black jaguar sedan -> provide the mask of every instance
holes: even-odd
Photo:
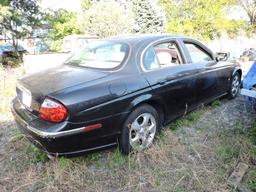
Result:
[[[208,103],[225,95],[232,99],[238,95],[241,76],[241,69],[235,64],[227,61],[228,55],[224,53],[214,54],[206,47],[198,41],[187,37],[168,35],[138,35],[140,36],[122,37],[100,40],[89,44],[71,57],[61,66],[22,78],[17,83],[17,96],[12,103],[12,111],[19,127],[27,138],[50,155],[75,155],[94,150],[110,147],[118,144],[122,152],[126,154],[132,151],[142,151],[149,147],[155,139],[157,133],[162,126],[196,108],[200,105]]]

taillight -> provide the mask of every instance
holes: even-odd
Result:
[[[39,111],[39,117],[44,120],[51,122],[57,123],[61,122],[65,120],[68,114],[66,107],[57,101],[53,99],[46,97]]]

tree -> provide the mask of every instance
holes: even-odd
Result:
[[[185,0],[179,1],[161,0],[161,4],[165,9],[168,19],[168,26],[167,28],[168,32],[178,34],[184,34],[189,36],[193,36],[199,39],[208,40],[213,39],[220,36],[224,32],[229,31],[233,33],[237,32],[239,23],[233,20],[229,20],[226,15],[225,9],[234,3],[234,0],[217,0],[213,3],[212,1],[198,0]]]
[[[246,12],[250,20],[250,24],[254,26],[255,24],[256,26],[256,0],[239,0],[239,2],[243,8]]]
[[[41,25],[42,13],[40,10],[37,0],[2,0],[0,6],[0,30],[2,33],[4,32],[10,35],[12,39],[13,46],[14,46],[17,53],[18,54],[17,50],[18,48],[18,39],[20,39],[32,34],[34,28],[38,27]]]
[[[68,12],[67,10],[61,9],[59,10],[54,12],[50,12],[47,17],[47,19],[50,29],[49,36],[51,47],[51,49],[55,51],[59,51],[61,47],[62,42],[64,37],[68,35],[75,34],[79,34],[80,32],[77,22],[77,14],[73,12]]]
[[[131,32],[133,24],[133,16],[131,12],[119,3],[113,0],[107,1],[102,0],[104,1],[97,1],[91,4],[89,9],[85,11],[84,12],[80,22],[81,23],[80,27],[81,31],[85,33],[86,34],[99,35],[100,37],[104,37],[111,36],[119,34],[126,34]]]
[[[159,6],[155,0],[132,0],[131,3],[132,10],[134,14],[135,25],[134,26],[133,31],[136,33],[150,33],[165,32],[166,28],[166,19],[164,11],[161,6]]]
[[[82,5],[83,11],[87,11],[90,7],[92,3],[91,0],[83,0],[82,3]]]

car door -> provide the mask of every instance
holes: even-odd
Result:
[[[228,84],[229,69],[224,65],[220,64],[214,57],[211,51],[209,50],[199,42],[193,40],[189,40],[185,39],[183,42],[184,50],[190,58],[189,64],[194,66],[198,69],[198,73],[196,85],[197,88],[196,91],[197,104],[203,104],[212,100],[226,93]]]
[[[157,42],[147,48],[142,56],[142,66],[143,74],[146,79],[151,86],[153,90],[154,96],[162,102],[165,108],[166,121],[171,120],[179,116],[184,114],[194,106],[196,101],[195,89],[196,81],[197,80],[193,77],[198,73],[198,69],[190,65],[186,65],[187,61],[178,41],[170,39],[162,42]]]

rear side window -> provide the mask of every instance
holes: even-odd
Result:
[[[150,70],[168,67],[175,66],[176,66],[182,63],[181,57],[177,46],[175,43],[171,42],[164,42],[166,43],[161,43],[151,47],[145,52],[143,59],[143,65],[145,70]]]
[[[211,61],[213,60],[211,56],[205,51],[198,46],[194,44],[190,43],[185,43],[186,48],[187,48],[193,63],[197,63],[202,62]]]

